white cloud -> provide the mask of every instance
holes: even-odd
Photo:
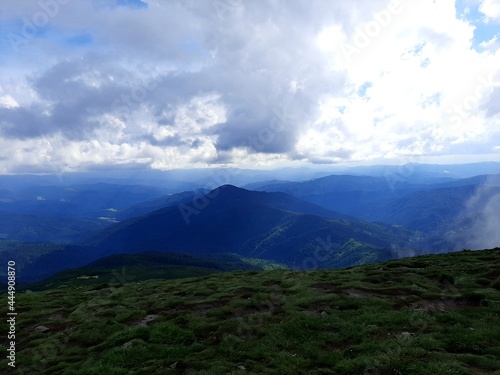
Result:
[[[499,68],[500,54],[479,53],[471,49],[472,27],[464,21],[456,19],[453,1],[419,1],[417,6],[406,1],[399,14],[392,17],[392,21],[361,48],[349,56],[349,60],[338,63],[338,52],[333,51],[337,69],[345,70],[349,82],[338,95],[326,100],[330,105],[323,105],[323,119],[303,132],[297,146],[299,153],[304,154],[305,150],[326,156],[328,150],[343,149],[354,158],[367,159],[400,155],[423,155],[445,152],[448,146],[484,138],[489,132],[496,131],[496,124],[485,119],[480,107],[490,95],[492,88],[488,77]],[[358,91],[366,83],[370,84],[362,98]],[[325,116],[332,118],[326,122],[336,129],[325,130]],[[334,38],[338,39],[338,30],[334,28]],[[342,113],[338,112],[339,105],[344,108]],[[355,40],[355,35],[347,39]]]
[[[17,108],[19,107],[19,103],[11,96],[10,95],[6,95],[4,96],[0,96],[0,107],[7,108]]]
[[[500,1],[496,0],[482,0],[479,7],[479,11],[483,13],[486,16],[487,20],[495,21],[496,22],[500,21]]]

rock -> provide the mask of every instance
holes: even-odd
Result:
[[[403,338],[411,338],[409,337],[413,336],[413,334],[409,332],[402,332],[401,335]]]
[[[151,322],[158,318],[160,316],[153,314],[149,315],[148,315],[142,320],[132,325],[134,326],[145,327]]]
[[[323,311],[319,314],[323,317],[327,317],[328,315],[329,314],[325,311]]]
[[[169,366],[169,368],[174,369],[177,367],[177,363],[179,362],[176,362],[172,364]]]
[[[122,346],[123,348],[127,348],[139,345],[144,344],[144,341],[140,339],[132,339],[132,340],[125,342]]]
[[[237,367],[239,368],[237,369],[244,371],[246,371],[246,367],[241,365]]]
[[[42,326],[38,326],[34,328],[35,333],[36,332],[43,333],[51,329],[47,328],[49,327],[44,326],[40,325]]]
[[[131,340],[127,342],[125,342],[122,346],[122,347],[127,348],[133,345],[134,341],[135,340]]]

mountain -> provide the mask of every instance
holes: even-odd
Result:
[[[451,225],[460,215],[468,210],[468,204],[478,192],[479,186],[475,185],[465,185],[461,186],[433,189],[421,191],[384,201],[375,202],[367,205],[364,213],[359,214],[364,220],[373,221],[379,221],[387,223],[398,224],[425,231],[431,231],[437,228],[441,229],[447,225]],[[500,194],[500,186],[498,187],[491,187],[482,199],[487,201],[488,199]],[[481,202],[483,206],[486,202]]]
[[[332,175],[312,180],[300,182],[279,182],[259,187],[255,190],[271,192],[283,192],[289,194],[298,198],[321,206],[328,209],[337,211],[354,216],[360,216],[364,211],[367,203],[388,199],[424,189],[427,186],[423,184],[415,184],[402,181],[395,183],[391,180],[383,177],[338,175]]]
[[[101,217],[114,218],[117,212],[126,209],[135,204],[166,195],[166,189],[137,185],[125,185],[98,183],[93,184],[42,186],[32,186],[24,187],[14,191],[0,191],[0,210],[21,213],[97,218]]]
[[[447,182],[436,184],[431,185],[431,188],[459,187],[462,186],[500,186],[500,174],[486,174],[484,175],[478,175],[471,177],[459,179],[455,179]]]
[[[403,179],[407,182],[416,183],[434,183],[445,182],[446,180],[461,179],[467,178],[479,175],[494,174],[500,173],[500,162],[485,162],[462,164],[423,164],[414,162],[397,165],[377,165],[343,168],[342,172],[349,175],[386,177],[393,178],[400,180]],[[340,172],[335,173],[340,175]]]
[[[42,244],[20,244],[0,253],[0,258],[6,261],[15,255],[20,273],[19,281],[23,283],[35,282],[70,268],[80,267],[112,254],[130,254],[148,252],[188,253],[208,255],[219,253],[230,253],[242,257],[278,263],[297,269],[305,269],[317,267],[335,268],[367,263],[421,253],[425,243],[420,233],[398,226],[347,220],[345,215],[330,211],[282,193],[255,192],[227,185],[212,191],[205,195],[188,196],[175,205],[107,227],[97,234],[76,244],[48,247]],[[446,251],[442,242],[437,242],[432,251]]]
[[[100,231],[110,224],[108,221],[96,219],[63,216],[51,214],[35,214],[0,211],[0,239],[6,239],[35,242],[50,242],[67,243],[81,240],[85,237]]]
[[[121,221],[136,217],[141,216],[160,209],[171,206],[176,205],[187,199],[192,201],[198,195],[202,195],[208,193],[210,190],[200,189],[196,191],[187,191],[168,195],[135,204],[127,209],[121,211],[117,213],[116,218]]]
[[[320,263],[325,267],[338,267],[385,259],[397,256],[392,249],[419,249],[421,239],[418,233],[401,227],[347,220],[345,215],[332,212],[282,193],[271,193],[250,191],[229,185],[225,185],[193,200],[188,199],[173,207],[167,207],[144,216],[131,219],[109,227],[81,245],[94,247],[106,252],[127,252],[158,251],[212,253],[230,252],[243,256],[270,260],[298,268],[307,267],[307,262]]]
[[[117,214],[135,204],[165,195],[165,190],[160,188],[136,185],[121,185],[97,183],[95,184],[69,185],[35,185],[21,186],[17,189],[0,189],[0,238],[36,242],[60,242],[64,243],[78,241],[101,230],[109,224],[115,222]],[[0,176],[0,180],[10,188],[7,182],[20,183],[23,179],[9,179],[4,176]],[[26,180],[41,182],[47,179],[33,177]]]
[[[300,199],[334,210],[358,217],[360,220],[380,222],[401,225],[428,232],[434,232],[442,237],[444,232],[457,231],[456,224],[464,214],[469,217],[469,221],[473,221],[473,217],[468,213],[471,204],[475,205],[474,212],[479,215],[486,209],[487,203],[499,194],[500,184],[500,174],[494,175],[481,175],[460,179],[451,179],[445,182],[419,184],[407,182],[403,180],[393,184],[391,179],[379,177],[334,175],[303,182],[277,182],[262,185],[254,184],[258,190],[274,192],[279,191],[290,194]],[[456,244],[463,243],[464,238],[460,238]],[[480,191],[481,199],[476,199]],[[479,245],[475,248],[489,247]]]

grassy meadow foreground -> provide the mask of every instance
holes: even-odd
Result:
[[[491,250],[422,256],[339,270],[290,271],[284,270],[227,272],[179,280],[146,280],[124,283],[75,286],[70,284],[35,292],[29,291],[18,292],[16,297],[17,323],[16,339],[17,343],[16,369],[10,369],[4,356],[1,363],[2,373],[29,374],[83,374],[87,375],[164,374],[218,375],[225,374],[458,374],[500,374],[500,248]],[[7,302],[4,294],[0,312],[5,318]],[[2,318],[1,331],[7,332],[7,320]],[[0,349],[5,353],[8,347],[3,343]]]

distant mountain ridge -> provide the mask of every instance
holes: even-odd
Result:
[[[64,243],[68,243],[81,240],[90,235],[94,235],[109,225],[109,221],[96,219],[75,217],[60,215],[38,213],[24,213],[4,211],[0,211],[0,239],[18,240],[22,241]]]
[[[482,200],[486,201],[500,193],[500,174],[491,174],[428,184],[417,184],[409,182],[401,181],[394,185],[388,180],[382,177],[334,175],[303,182],[276,182],[270,185],[254,186],[261,191],[284,192],[306,201],[334,210],[358,217],[360,220],[381,222],[402,225],[425,231],[440,231],[447,230],[443,225],[452,224],[463,214],[468,210],[469,203],[475,196],[480,189],[488,187],[487,192],[482,192]]]
[[[99,183],[93,184],[70,185],[48,186],[30,186],[14,191],[0,191],[0,210],[23,213],[36,214],[69,216],[83,218],[114,217],[116,212],[127,208],[132,205],[162,196],[166,193],[166,189],[137,185],[122,185]]]
[[[37,242],[78,242],[52,253],[49,246],[27,272],[43,275],[42,268],[50,273],[70,267],[79,266],[116,253],[134,253],[148,251],[193,253],[234,253],[244,257],[265,259],[286,264],[293,268],[306,268],[311,265],[326,268],[341,267],[427,252],[443,252],[467,248],[491,247],[497,243],[495,209],[500,201],[500,174],[491,174],[458,179],[448,178],[416,183],[418,179],[398,180],[397,184],[391,184],[392,180],[382,176],[331,175],[301,182],[274,181],[270,183],[253,183],[253,188],[272,191],[256,191],[225,185],[211,191],[204,188],[166,195],[161,188],[136,185],[123,186],[103,183],[53,186],[32,186],[15,192],[5,189],[0,191],[0,216],[2,227],[0,238]],[[2,211],[2,207],[14,208],[12,212]],[[113,219],[124,220],[113,225]],[[30,254],[23,254],[28,263]],[[97,216],[89,220],[88,213]]]
[[[301,266],[306,259],[314,256],[316,249],[330,254],[323,261],[325,267],[338,267],[394,257],[393,248],[418,248],[419,235],[404,228],[379,224],[365,223],[346,219],[344,215],[332,212],[282,193],[272,193],[249,191],[226,184],[198,199],[206,205],[190,206],[193,202],[188,198],[181,202],[180,206],[167,207],[140,217],[131,219],[109,227],[83,244],[111,252],[116,251],[127,252],[150,251],[203,252],[209,253],[220,252],[232,252],[240,255],[270,260],[293,266]],[[332,248],[321,249],[320,242],[326,243],[330,241]],[[189,215],[188,222],[182,212],[183,207]]]

